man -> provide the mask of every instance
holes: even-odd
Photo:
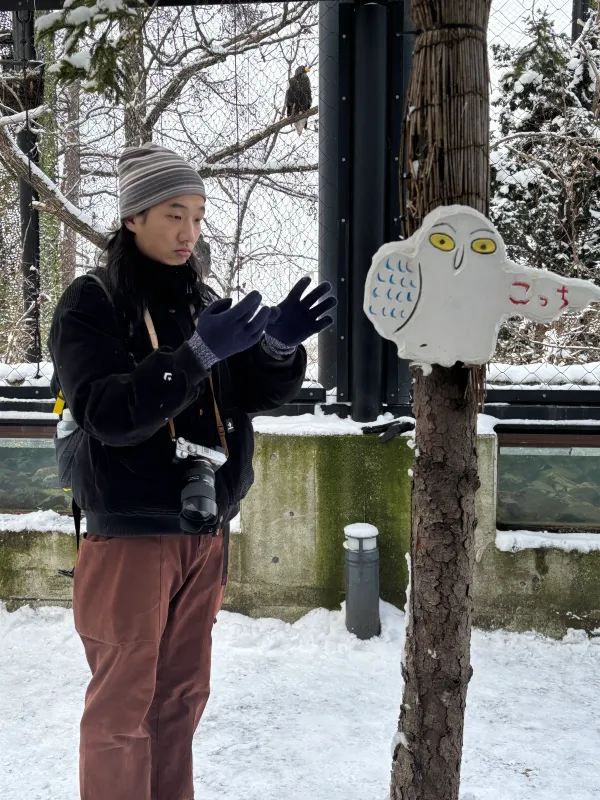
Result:
[[[92,674],[86,693],[80,733],[80,783],[82,800],[193,800],[192,738],[209,696],[211,629],[224,594],[227,546],[223,532],[252,483],[253,434],[248,413],[275,408],[296,396],[304,377],[307,357],[301,342],[333,322],[326,312],[336,305],[325,283],[303,296],[309,279],[302,279],[277,308],[260,307],[261,295],[254,291],[234,306],[230,299],[219,300],[202,281],[193,253],[205,214],[206,194],[203,182],[191,165],[174,153],[153,143],[124,150],[118,165],[121,226],[106,247],[105,267],[74,281],[59,300],[48,339],[58,381],[72,416],[83,431],[72,465],[74,501],[87,513],[87,532],[77,556],[73,596],[74,619]],[[177,437],[227,454],[227,460],[215,473],[216,517],[202,524],[182,506],[182,490],[191,484],[186,463],[174,458]]]

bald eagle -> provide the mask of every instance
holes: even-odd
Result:
[[[287,116],[291,116],[310,109],[312,101],[312,95],[310,82],[308,77],[309,67],[303,65],[297,67],[294,76],[290,78],[285,100]],[[294,123],[299,136],[306,126],[306,119],[301,119]]]

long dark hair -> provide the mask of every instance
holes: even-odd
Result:
[[[124,224],[111,235],[99,259],[99,267],[104,269],[107,287],[111,294],[118,312],[130,323],[136,323],[141,320],[148,300],[146,283],[143,270],[139,268],[140,254],[135,243],[135,236]],[[203,281],[201,275],[201,269],[193,252],[188,259],[189,277],[188,289],[190,302],[198,312],[218,297]]]

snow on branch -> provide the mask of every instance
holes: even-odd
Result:
[[[102,248],[106,243],[108,232],[98,228],[88,216],[69,201],[58,188],[33,161],[30,161],[4,127],[0,127],[0,160],[4,165],[15,177],[23,179],[30,183],[44,204],[45,210],[76,231],[96,246]]]
[[[34,26],[40,39],[52,39],[55,33],[63,30],[66,34],[62,52],[56,63],[49,67],[49,71],[56,74],[60,82],[68,83],[81,79],[83,90],[103,93],[118,100],[124,95],[125,78],[122,66],[122,60],[135,44],[141,33],[137,20],[138,14],[148,9],[143,0],[91,0],[65,0],[63,9],[39,17]],[[87,36],[91,38],[89,49],[81,47]]]
[[[42,106],[33,109],[1,117],[0,118],[0,127],[5,127],[13,125],[20,125],[38,117],[44,114],[49,110],[47,106]]]

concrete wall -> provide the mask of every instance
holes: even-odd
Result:
[[[404,605],[407,574],[404,555],[410,542],[410,480],[408,473],[412,460],[412,452],[404,439],[398,438],[384,445],[376,436],[281,436],[257,433],[255,463],[256,483],[242,507],[242,534],[233,538],[232,569],[226,602],[232,607],[254,615],[270,615],[292,620],[314,607],[337,608],[343,598],[344,572],[343,527],[352,522],[370,522],[378,527],[381,565],[380,584],[382,598],[400,606]]]
[[[494,434],[478,437],[479,474],[482,485],[477,498],[476,564],[474,576],[474,624],[486,628],[504,628],[512,630],[538,630],[552,636],[562,636],[569,627],[590,630],[600,627],[600,552],[585,553],[567,552],[556,549],[532,549],[509,553],[500,551],[495,547],[496,529],[496,508],[497,440]]]
[[[348,523],[365,521],[376,525],[380,532],[379,543],[381,559],[380,585],[382,598],[403,608],[407,578],[405,557],[410,539],[410,479],[408,472],[413,455],[404,437],[384,444],[375,436],[287,436],[256,434],[255,485],[242,506],[242,534],[232,534],[230,578],[224,607],[257,616],[273,616],[292,621],[314,607],[338,608],[343,597],[344,575],[343,527]],[[535,629],[551,635],[562,635],[568,627],[600,628],[600,553],[582,554],[550,550],[531,550],[509,554],[496,550],[496,436],[486,435],[478,438],[481,487],[477,500],[476,566],[474,580],[475,624],[484,627],[500,627],[518,630]],[[24,602],[70,603],[71,581],[57,575],[56,569],[72,567],[75,547],[74,537],[64,534],[30,533],[24,534],[0,533],[0,596],[12,608]]]
[[[0,599],[4,601],[10,610],[27,603],[31,605],[70,605],[72,580],[58,575],[58,569],[70,569],[74,561],[76,549],[74,536],[62,533],[34,532],[20,533],[0,532]]]

